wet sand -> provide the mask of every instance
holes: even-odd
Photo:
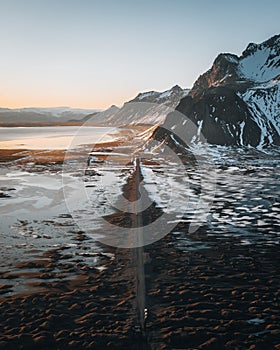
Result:
[[[172,234],[144,249],[145,259],[145,275],[147,307],[150,312],[146,328],[148,345],[144,345],[132,332],[132,328],[135,324],[136,308],[135,278],[136,272],[134,250],[103,247],[107,252],[114,254],[114,261],[105,255],[100,257],[107,269],[102,271],[86,266],[62,266],[66,273],[68,268],[74,270],[76,277],[73,281],[65,281],[62,274],[60,283],[48,282],[52,275],[47,273],[53,265],[58,266],[61,256],[55,251],[49,253],[50,262],[36,261],[29,263],[28,267],[41,270],[41,275],[45,275],[45,283],[38,284],[36,288],[43,289],[32,294],[3,298],[0,303],[0,323],[2,331],[0,338],[0,349],[136,349],[140,348],[163,349],[279,349],[279,278],[278,274],[279,254],[277,247],[273,246],[265,248],[241,246],[233,239],[218,243],[214,248],[180,254],[172,246]],[[208,242],[202,228],[196,234],[196,240]],[[19,268],[27,267],[23,263]],[[183,232],[185,227],[178,227]],[[9,286],[2,286],[2,291]]]
[[[49,250],[42,259],[20,263],[17,268],[23,271],[29,268],[29,274],[39,275],[45,281],[32,284],[32,292],[19,295],[6,296],[10,283],[0,286],[0,292],[4,296],[0,300],[0,349],[41,349],[67,350],[76,349],[213,349],[243,350],[280,349],[279,282],[279,249],[276,244],[261,246],[260,244],[240,245],[239,238],[229,237],[222,239],[210,237],[206,234],[206,227],[201,227],[192,237],[193,241],[211,243],[211,248],[182,252],[174,247],[177,235],[186,235],[188,224],[181,222],[169,235],[157,242],[143,248],[147,313],[146,340],[133,332],[133,327],[137,321],[137,265],[135,257],[135,249],[120,249],[99,245],[103,252],[97,253],[101,264],[107,268],[101,269],[81,263],[61,263],[67,260],[67,250]],[[106,217],[112,223],[126,227],[132,224],[135,220],[134,214],[126,215],[119,213]],[[160,215],[160,209],[152,206],[144,214],[143,219],[146,225]],[[132,199],[136,197],[132,174],[124,187],[125,197]],[[88,238],[85,232],[77,232],[76,239],[86,243]],[[61,280],[52,282],[56,268],[60,268]],[[12,281],[14,277],[12,273],[1,277]],[[74,277],[69,280],[64,277],[69,273]]]
[[[84,155],[85,153],[84,149],[90,150],[93,149],[99,149],[102,151],[105,149],[109,149],[111,150],[122,144],[123,142],[127,142],[133,138],[136,134],[145,130],[149,127],[147,126],[136,126],[134,127],[124,128],[120,128],[116,131],[111,133],[112,140],[108,140],[98,143],[82,145],[73,149],[73,152],[69,153],[69,150],[61,149],[51,149],[53,150],[45,149],[8,149],[0,149],[0,163],[8,163],[17,160],[16,165],[23,165],[31,162],[35,164],[61,164],[65,161],[65,156],[67,153],[67,159],[79,159],[79,157]]]

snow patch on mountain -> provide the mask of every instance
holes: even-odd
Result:
[[[189,93],[190,89],[182,89],[180,86],[176,85],[171,88],[171,89],[161,92],[153,91],[149,91],[141,93],[140,93],[132,100],[128,102],[146,102],[159,103],[159,104],[163,103],[170,106],[171,107],[175,108],[179,102],[181,98],[185,97],[188,93]]]
[[[280,81],[277,79],[273,79],[266,84],[260,84],[248,89],[243,93],[239,93],[239,95],[247,105],[250,111],[254,121],[257,123],[261,131],[261,135],[260,142],[257,148],[263,148],[266,144],[266,138],[271,145],[273,142],[273,135],[276,131],[279,136],[280,134]]]
[[[265,85],[260,86],[256,86],[247,90],[243,93],[238,94],[254,112],[254,114],[258,115],[272,123],[276,130],[280,135],[280,81],[273,80]]]
[[[154,125],[163,123],[167,115],[176,108],[182,98],[184,98],[189,93],[190,89],[183,89],[177,85],[163,92],[151,91],[140,93],[133,99],[125,103],[122,108],[118,108],[115,106],[110,107],[109,109],[102,112],[93,114],[87,117],[90,122],[102,125],[110,125],[114,126],[125,125],[132,125],[143,124]]]
[[[138,98],[140,101],[148,97],[155,95],[157,93],[154,91],[150,91],[148,92],[142,93],[138,95]]]
[[[239,66],[238,68],[240,73],[240,76],[249,80],[260,82],[265,82],[271,79],[280,74],[280,58],[278,50],[276,48],[264,47],[261,45],[256,48],[254,52],[245,57],[240,59]]]

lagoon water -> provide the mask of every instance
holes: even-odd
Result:
[[[117,129],[110,127],[72,126],[56,126],[52,127],[0,127],[0,149],[47,149],[51,150],[56,149],[66,149],[76,147],[83,144],[90,144],[102,142],[105,142],[111,139],[110,133],[114,132]]]

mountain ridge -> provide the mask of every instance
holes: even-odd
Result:
[[[188,118],[199,128],[199,132],[212,144],[255,147],[259,149],[273,145],[280,145],[280,41],[280,35],[276,35],[260,44],[250,43],[240,56],[227,53],[219,54],[214,61],[212,67],[198,78],[187,96],[182,99],[175,109]],[[175,135],[177,130],[186,129],[180,117],[177,121],[172,113],[167,117],[163,127],[173,128]],[[168,137],[162,129],[157,129],[154,137]],[[197,141],[200,136],[193,135]]]
[[[57,123],[73,121],[78,121],[82,120],[85,116],[92,112],[96,113],[99,110],[90,109],[86,109],[66,107],[27,107],[23,108],[17,108],[13,109],[7,108],[0,108],[0,123],[20,124],[25,123],[33,123],[34,125],[37,123]]]
[[[84,120],[87,120],[94,124],[115,126],[145,124],[151,125],[163,123],[168,113],[175,109],[181,99],[189,94],[189,89],[182,89],[180,86],[176,85],[170,89],[162,92],[154,91],[148,91],[140,93],[134,98],[126,103],[120,108],[113,106],[106,110],[99,113],[93,114],[86,116]]]

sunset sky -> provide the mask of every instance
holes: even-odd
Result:
[[[165,90],[177,84],[183,87],[191,87],[197,77],[211,66],[214,58],[221,52],[241,53],[249,42],[260,42],[279,32],[280,1],[270,0],[237,0],[233,1],[217,0],[89,0],[0,0],[0,42],[1,46],[0,65],[0,107],[12,108],[38,106],[44,107],[55,106],[68,106],[84,108],[106,108],[113,104],[119,105],[135,96],[139,91],[154,90]]]

